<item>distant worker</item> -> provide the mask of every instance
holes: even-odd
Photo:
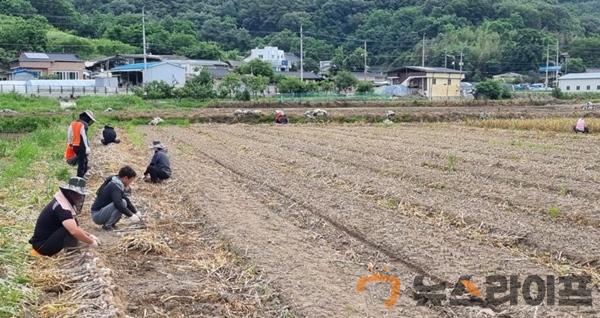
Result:
[[[275,123],[278,124],[288,124],[289,121],[286,114],[281,110],[276,110],[275,113]]]
[[[77,176],[83,179],[88,170],[88,156],[91,152],[90,144],[87,135],[88,127],[93,124],[96,120],[92,112],[88,110],[79,115],[79,119],[71,123],[68,129],[67,136],[67,149],[65,153],[65,157],[70,164],[77,164]]]
[[[589,133],[589,129],[586,124],[583,118],[579,118],[575,126],[573,126],[573,131],[576,133],[582,133],[586,134]]]
[[[154,141],[149,148],[154,150],[153,156],[149,165],[144,173],[144,180],[149,181],[154,183],[158,183],[171,177],[171,170],[169,157],[166,153],[166,147],[159,141]]]
[[[107,145],[111,143],[115,143],[117,144],[121,142],[118,138],[117,140],[117,135],[115,130],[114,127],[113,127],[109,125],[105,125],[102,134],[103,134],[103,138],[101,141],[103,145]]]
[[[33,235],[29,242],[32,246],[34,251],[41,255],[50,256],[54,255],[66,248],[76,247],[80,241],[94,247],[98,246],[100,242],[97,237],[85,231],[79,227],[75,217],[82,209],[86,193],[85,189],[86,183],[84,179],[77,177],[73,177],[68,182],[68,184],[59,186],[59,190],[47,206],[41,212],[37,220]]]
[[[137,175],[135,171],[130,166],[124,166],[119,170],[118,175],[108,177],[103,183],[97,191],[97,196],[91,208],[92,220],[97,224],[102,226],[103,230],[108,231],[112,231],[116,229],[116,225],[124,215],[130,218],[132,222],[137,223],[141,221],[140,215],[128,197],[126,191],[133,182]]]

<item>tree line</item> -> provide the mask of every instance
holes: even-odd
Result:
[[[420,64],[424,35],[427,65],[458,68],[461,52],[468,78],[478,80],[507,71],[525,72],[534,70],[545,61],[547,46],[551,47],[553,57],[555,44],[558,38],[562,53],[568,53],[575,71],[588,67],[600,67],[600,8],[595,1],[561,0],[534,0],[530,1],[500,0],[318,0],[223,0],[194,1],[190,0],[3,0],[0,5],[0,62],[5,62],[23,50],[40,50],[77,53],[84,58],[119,53],[141,52],[142,42],[141,10],[144,5],[147,13],[147,39],[149,51],[154,54],[175,54],[204,59],[239,59],[255,46],[273,45],[298,55],[300,51],[299,29],[301,24],[305,32],[305,70],[318,71],[320,60],[331,60],[335,70],[360,71],[364,69],[364,40],[367,45],[368,65],[387,68]]]

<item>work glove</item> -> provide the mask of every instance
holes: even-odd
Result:
[[[90,155],[91,153],[91,149],[88,147],[86,147],[86,155]]]
[[[132,223],[137,223],[141,222],[141,217],[137,214],[132,214],[132,217],[131,215],[130,219]]]

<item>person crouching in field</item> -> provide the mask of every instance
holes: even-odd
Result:
[[[171,177],[171,171],[170,162],[167,154],[166,153],[166,147],[159,141],[153,141],[153,143],[149,148],[154,150],[153,156],[149,165],[144,173],[144,180],[156,183],[160,182],[167,179]]]
[[[80,228],[75,218],[76,214],[81,211],[85,198],[86,193],[85,188],[86,182],[83,178],[73,177],[68,182],[68,184],[59,186],[59,191],[55,194],[53,199],[42,211],[37,220],[33,235],[29,242],[32,246],[34,251],[42,255],[51,256],[56,254],[64,249],[77,246],[79,241],[94,247],[99,246],[99,240],[93,235]]]
[[[573,131],[576,133],[582,133],[586,134],[589,133],[589,129],[586,124],[583,118],[579,118],[575,126],[573,126]]]
[[[105,125],[102,133],[104,138],[100,141],[103,145],[107,145],[111,143],[115,143],[117,144],[121,142],[118,138],[117,140],[117,135],[115,129],[109,125]]]
[[[276,110],[275,113],[275,123],[278,124],[288,124],[289,121],[286,114],[281,110]]]
[[[108,177],[100,187],[97,192],[97,196],[91,208],[92,219],[96,224],[101,225],[105,231],[112,231],[116,229],[116,225],[120,220],[123,214],[130,218],[133,223],[141,222],[141,218],[135,207],[126,194],[126,190],[133,182],[137,175],[135,171],[130,166],[124,166],[119,170],[118,175]]]

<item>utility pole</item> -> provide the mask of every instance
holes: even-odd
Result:
[[[460,71],[462,74],[463,68],[463,49],[461,49],[460,56],[460,61],[459,63]]]
[[[143,52],[144,66],[144,70],[147,70],[147,49],[146,40],[145,21],[145,7],[143,7],[142,10],[142,18],[143,46]]]
[[[547,56],[546,63],[545,81],[545,87],[547,90],[549,83],[549,69],[548,71],[549,64],[549,44],[547,44],[547,51],[546,58]]]
[[[425,34],[423,34],[422,51],[422,67],[425,67]]]
[[[559,49],[560,51],[559,42],[559,38],[557,38],[556,47],[556,60],[555,65],[556,69],[555,78],[555,83],[557,83],[558,82],[559,72],[560,69],[558,68],[559,64]]]
[[[367,42],[365,39],[364,44],[364,76],[363,80],[367,81],[367,67],[368,69],[367,62]]]
[[[301,39],[300,46],[300,76],[302,82],[304,79],[303,59],[304,52],[303,49],[303,27],[301,24],[300,29],[300,41]]]
[[[447,59],[448,55],[447,54],[447,50],[445,50],[444,53],[444,68],[447,68]]]

